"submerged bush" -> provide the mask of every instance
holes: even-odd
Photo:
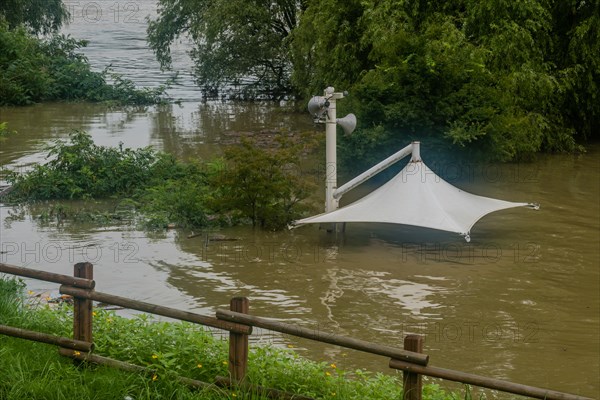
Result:
[[[138,196],[138,201],[141,210],[146,216],[146,226],[150,228],[161,228],[173,223],[181,227],[202,227],[211,224],[210,216],[212,212],[209,205],[212,189],[208,186],[207,172],[202,164],[196,163],[182,163],[172,160],[172,170],[161,179],[157,179]]]
[[[4,138],[9,135],[15,133],[15,131],[10,130],[8,127],[8,123],[6,122],[0,122],[0,139]]]
[[[300,202],[308,197],[312,187],[307,180],[295,173],[295,167],[299,162],[299,148],[284,137],[280,137],[279,149],[270,151],[261,149],[253,141],[243,139],[240,145],[226,149],[225,154],[225,164],[222,172],[213,177],[212,184],[217,190],[215,194],[215,209],[227,212],[232,212],[243,218],[249,219],[254,226],[271,229],[280,229],[299,217],[307,207]]]
[[[126,195],[143,186],[151,179],[154,170],[160,162],[161,156],[149,148],[134,150],[122,147],[114,148],[95,145],[87,133],[80,131],[76,131],[71,134],[69,143],[60,141],[49,147],[47,157],[52,159],[46,164],[34,166],[33,170],[24,174],[11,173],[8,177],[8,181],[14,185],[15,189],[11,195],[23,200],[76,199],[98,198],[116,195]]]
[[[35,165],[31,171],[24,173],[10,173],[6,179],[15,187],[9,198],[20,203],[36,200],[118,198],[131,197],[145,216],[149,227],[163,227],[171,223],[184,227],[197,227],[248,222],[266,229],[283,228],[308,208],[301,201],[309,195],[310,186],[288,166],[297,163],[296,146],[282,142],[280,149],[270,150],[261,149],[249,141],[244,141],[241,146],[228,149],[224,158],[200,163],[184,163],[167,154],[145,148],[134,150],[120,146],[116,148],[95,145],[88,133],[76,131],[70,135],[69,142],[58,141],[49,147],[47,157],[51,159],[45,165]]]

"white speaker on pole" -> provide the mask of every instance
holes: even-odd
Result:
[[[324,96],[313,96],[308,103],[308,110],[313,117],[317,120],[321,118],[323,114],[327,111],[327,107],[329,106],[329,102],[327,100]]]
[[[355,115],[351,113],[342,118],[338,118],[336,121],[339,126],[343,129],[346,135],[348,135],[352,133],[355,129],[357,124],[357,120]]]

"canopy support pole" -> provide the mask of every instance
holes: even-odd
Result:
[[[334,192],[337,188],[337,154],[336,133],[337,127],[336,100],[344,97],[344,93],[336,92],[333,87],[327,87],[324,91],[324,96],[327,100],[329,104],[327,109],[326,118],[326,171],[326,185],[325,212],[330,212],[338,209],[339,205],[339,201],[334,196]]]
[[[421,161],[419,149],[420,142],[412,142],[412,143],[385,159],[361,174],[346,183],[333,192],[333,198],[339,201],[339,200],[344,194],[361,184],[375,175],[399,161],[410,154],[412,154],[412,158],[411,161]]]

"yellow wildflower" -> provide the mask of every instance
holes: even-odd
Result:
[[[97,316],[97,312],[93,311],[92,314],[93,316]]]
[[[331,363],[330,366],[331,368],[336,369],[337,367],[335,363]]]
[[[227,361],[223,361],[223,365],[228,365],[228,362]]]
[[[76,356],[80,356],[82,354],[78,351],[75,351],[72,353]]]
[[[35,293],[33,291],[29,290],[28,293],[29,295],[33,295]]]
[[[197,364],[197,368],[202,368],[202,364],[198,363],[200,364]]]
[[[330,372],[326,371],[325,374],[326,376],[330,376],[331,375]]]
[[[155,374],[153,374],[152,379],[152,381],[156,381],[158,378],[159,377]]]
[[[291,344],[288,344],[287,347],[289,348],[293,348],[295,347]]]
[[[152,355],[152,359],[157,359],[158,357],[158,355],[154,354]]]

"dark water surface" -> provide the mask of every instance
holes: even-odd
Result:
[[[541,210],[513,209],[489,215],[473,227],[470,244],[455,234],[391,225],[348,225],[345,235],[330,235],[313,226],[275,233],[256,231],[248,227],[229,228],[188,239],[189,231],[150,233],[127,226],[96,226],[42,222],[36,218],[48,204],[28,209],[1,206],[0,245],[4,253],[0,261],[70,274],[73,263],[85,260],[94,263],[98,290],[193,311],[212,313],[238,294],[250,297],[252,313],[296,322],[311,328],[401,347],[403,334],[411,332],[426,334],[426,351],[431,357],[431,364],[599,398],[600,394],[599,371],[600,259],[600,145],[590,146],[586,154],[542,156],[534,163],[515,165],[435,165],[435,157],[423,142],[421,152],[424,160],[456,185],[474,193],[514,201],[540,202]],[[44,160],[44,147],[73,128],[87,130],[100,145],[151,146],[187,159],[210,157],[231,141],[232,133],[277,130],[296,132],[314,129],[308,116],[296,114],[281,105],[202,103],[189,75],[183,74],[181,86],[173,88],[171,95],[184,100],[180,105],[123,110],[88,104],[46,104],[29,107],[0,109],[0,119],[19,132],[0,143],[0,165],[15,170]],[[152,12],[152,2],[129,2],[99,1],[87,6],[88,14],[76,15],[68,32],[91,41],[86,54],[99,70],[108,64],[140,83],[153,86],[164,82],[170,74],[161,72],[144,42],[144,16]],[[389,372],[386,359],[262,332],[255,340],[293,346],[311,358],[335,363],[341,368]],[[175,49],[181,69],[189,71],[189,63],[184,56],[185,46]],[[93,8],[102,10],[102,21],[89,22]],[[206,241],[215,233],[238,240],[234,241]],[[44,283],[30,281],[32,289],[52,288]],[[106,202],[91,207],[111,207]]]

